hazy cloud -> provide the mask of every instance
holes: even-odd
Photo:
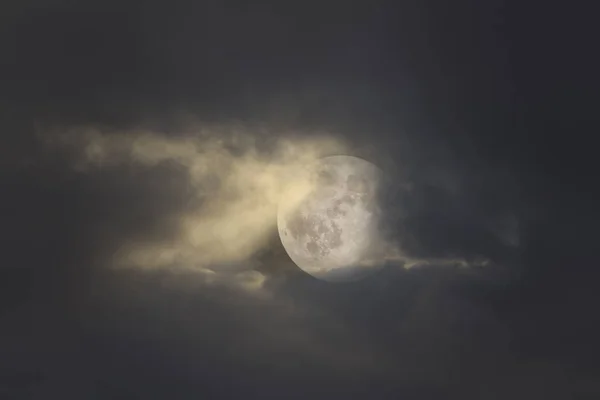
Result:
[[[281,198],[291,205],[302,200],[311,189],[314,180],[305,167],[320,158],[328,155],[353,153],[350,144],[331,134],[284,133],[274,136],[232,125],[224,126],[194,125],[180,134],[167,135],[156,131],[134,130],[116,132],[84,127],[59,131],[41,136],[47,145],[55,150],[68,152],[74,168],[79,172],[92,174],[101,170],[128,170],[139,168],[151,170],[166,165],[174,166],[185,178],[188,201],[169,222],[174,227],[172,235],[156,240],[125,238],[112,257],[112,266],[145,269],[163,268],[199,271],[207,283],[232,282],[239,287],[251,290],[261,289],[267,277],[254,270],[253,259],[257,252],[269,246],[269,241],[276,229],[276,211]],[[445,255],[411,254],[403,249],[403,238],[386,234],[379,239],[378,249],[366,263],[376,265],[387,264],[407,268],[426,265],[475,266],[487,266],[491,261],[482,256],[467,259],[459,254]],[[403,196],[413,195],[409,182],[401,182],[392,200],[395,214],[400,215],[410,210],[405,203]],[[499,227],[504,235],[513,235],[515,223],[511,220]],[[403,225],[405,217],[401,217],[393,223]],[[177,190],[165,183],[164,190]]]
[[[113,260],[116,267],[134,267],[148,269],[169,267],[202,271],[208,281],[215,281],[222,265],[226,275],[236,276],[241,286],[250,289],[261,287],[265,278],[253,272],[232,272],[232,265],[246,264],[257,251],[265,247],[276,225],[276,207],[283,197],[288,204],[300,201],[309,191],[313,183],[305,167],[320,157],[345,152],[346,145],[331,135],[301,137],[291,134],[272,141],[234,128],[212,128],[200,127],[191,134],[170,137],[156,132],[107,132],[85,128],[44,136],[47,144],[56,149],[71,152],[74,167],[81,172],[92,173],[100,169],[121,168],[153,168],[165,163],[174,163],[186,177],[191,194],[187,209],[182,210],[175,223],[177,227],[175,236],[164,241],[154,242],[131,240],[121,245]]]

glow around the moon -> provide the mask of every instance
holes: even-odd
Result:
[[[369,261],[378,241],[380,214],[377,198],[378,185],[381,180],[381,170],[371,163],[359,158],[350,156],[332,156],[321,159],[319,163],[308,168],[315,182],[313,189],[301,202],[290,203],[283,199],[278,210],[278,230],[283,245],[289,256],[301,269],[318,278],[330,281],[345,281],[358,279],[377,269]]]

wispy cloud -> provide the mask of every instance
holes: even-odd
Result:
[[[343,153],[346,147],[342,141],[330,135],[309,136],[281,135],[279,139],[269,140],[240,129],[200,127],[191,134],[170,137],[160,133],[143,131],[109,132],[88,128],[79,128],[43,137],[47,144],[55,148],[69,151],[73,156],[73,165],[79,172],[90,173],[103,169],[133,167],[155,168],[163,163],[175,163],[185,175],[192,194],[189,203],[196,205],[183,211],[178,218],[176,235],[168,240],[157,242],[133,240],[123,243],[113,260],[115,267],[132,267],[144,269],[165,268],[178,268],[202,272],[207,281],[220,281],[222,276],[235,276],[246,289],[260,288],[266,279],[244,268],[256,252],[265,247],[276,226],[276,212],[279,201],[284,198],[287,203],[299,202],[311,190],[312,180],[305,167],[322,156]]]
[[[185,178],[188,200],[185,207],[176,214],[174,234],[160,240],[125,238],[115,251],[111,261],[113,267],[120,268],[190,270],[197,271],[207,283],[233,283],[238,287],[253,291],[263,287],[267,277],[255,270],[255,254],[269,246],[269,241],[276,230],[276,215],[279,202],[284,199],[286,204],[294,204],[301,201],[312,189],[314,182],[306,166],[327,155],[352,153],[350,145],[334,135],[296,132],[267,135],[241,127],[196,125],[184,133],[173,135],[147,130],[107,131],[89,127],[73,128],[39,136],[49,147],[69,153],[73,168],[82,173],[93,174],[104,169],[125,171],[132,168],[154,169],[167,164],[176,167]],[[386,236],[381,238],[378,249],[365,263],[369,265],[395,265],[406,269],[426,265],[470,267],[487,265],[491,262],[483,257],[473,262],[459,256],[445,257],[412,256],[404,251],[400,240]],[[394,207],[403,208],[401,202]]]

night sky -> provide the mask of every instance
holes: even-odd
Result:
[[[26,0],[3,2],[0,8],[0,158],[2,258],[0,264],[0,398],[19,399],[600,399],[600,271],[596,253],[598,201],[592,199],[596,178],[599,91],[595,12],[565,2],[503,1],[191,1],[95,1]],[[249,135],[262,150],[292,131],[298,140],[316,140],[326,134],[344,141],[352,152],[383,167],[391,180],[408,189],[386,201],[395,240],[407,256],[423,261],[411,268],[396,262],[360,282],[334,284],[317,280],[294,266],[274,231],[258,249],[226,271],[214,265],[216,279],[209,279],[183,262],[161,267],[115,267],[114,260],[130,242],[151,246],[182,241],[176,224],[197,206],[194,191],[186,170],[172,160],[144,166],[132,158],[82,167],[81,139],[91,132],[127,140],[142,131],[154,132],[168,144],[204,129],[213,141],[234,131]],[[228,152],[235,165],[238,148]],[[71,134],[68,145],[59,138]]]

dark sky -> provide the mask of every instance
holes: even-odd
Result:
[[[599,128],[595,13],[566,2],[500,1],[265,1],[92,1],[29,0],[2,3],[0,14],[0,146],[2,259],[0,266],[0,397],[10,399],[537,399],[591,399],[600,397],[600,299],[597,249],[597,202],[593,198],[597,153],[592,138]],[[491,260],[488,267],[455,268],[433,262],[421,268],[390,267],[362,282],[338,285],[320,282],[298,271],[287,257],[277,237],[251,260],[274,285],[268,296],[200,282],[189,272],[108,269],[109,260],[127,238],[170,238],[168,217],[188,206],[189,196],[180,173],[169,166],[133,173],[123,168],[108,168],[85,174],[73,169],[68,153],[51,151],[43,144],[47,129],[87,126],[123,132],[142,128],[176,136],[190,118],[205,123],[268,128],[269,136],[290,129],[306,132],[334,131],[387,166],[392,178],[409,182],[413,190],[402,202],[404,217],[396,232],[409,253],[425,259],[459,258]]]

